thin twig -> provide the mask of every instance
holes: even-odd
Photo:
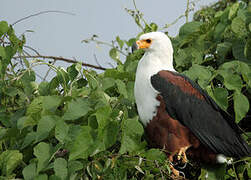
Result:
[[[186,15],[180,15],[179,17],[175,19],[172,23],[168,24],[165,25],[162,29],[168,28],[173,25],[177,23],[180,19],[184,17]]]
[[[78,61],[75,60],[62,57],[52,56],[34,55],[36,56],[19,56],[13,57],[13,59],[22,58],[37,58],[50,59],[54,59],[56,62],[56,60],[63,61],[69,63],[78,63],[80,62],[82,65],[83,66],[89,67],[102,70],[106,70],[106,68],[99,66],[94,65],[85,63]]]
[[[110,65],[111,68],[115,68],[112,63],[110,63],[110,62],[106,64]]]
[[[117,48],[112,44],[105,42],[97,40],[93,40],[97,45],[101,45],[99,44],[109,46],[116,49],[116,50],[122,54],[122,55],[127,56],[127,54],[126,54],[121,50]]]
[[[30,18],[36,16],[43,14],[52,13],[59,13],[71,15],[76,15],[74,14],[69,12],[56,10],[50,10],[46,11],[42,11],[38,13],[33,14],[20,19],[14,22],[12,25],[13,26],[18,23],[25,20]]]
[[[101,67],[101,65],[98,60],[96,54],[93,54],[95,62],[97,63],[97,65]]]
[[[25,45],[24,46],[24,47],[33,51],[34,52],[39,56],[40,55],[38,51],[35,49],[29,46]]]
[[[160,167],[158,163],[158,161],[154,160],[154,162],[156,166],[160,171],[161,176],[162,180],[164,180],[165,179],[163,173],[162,174],[162,169]]]
[[[49,74],[49,73],[51,70],[52,69],[51,66],[50,66],[45,75],[43,79],[43,81],[45,81],[47,77]],[[54,65],[56,61],[55,59],[52,63],[52,65]]]
[[[189,10],[189,4],[190,4],[189,0],[187,0],[187,4],[185,13],[186,19],[186,24],[188,22]]]
[[[43,81],[44,81],[42,76],[35,72],[36,76],[38,77]]]
[[[140,12],[136,5],[136,1],[134,0],[133,1],[134,7],[136,11],[136,12],[140,18],[144,23],[144,24],[149,26],[145,19],[143,18],[143,14],[140,14]],[[142,26],[143,30],[144,30],[144,29]]]

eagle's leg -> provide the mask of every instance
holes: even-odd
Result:
[[[179,177],[179,171],[174,168],[172,164],[173,160],[173,156],[177,153],[173,152],[175,153],[171,153],[169,157],[170,164],[169,165],[170,168],[172,172],[175,177]]]
[[[186,154],[186,150],[190,147],[192,146],[190,145],[191,146],[187,146],[180,148],[181,149],[177,152],[179,153],[175,152],[171,153],[169,157],[169,161],[172,163],[173,162],[173,158],[177,153],[177,158],[179,161],[182,157],[182,162],[185,163],[189,162],[188,161]],[[174,179],[178,178],[182,178],[183,179],[180,175],[180,172],[176,169],[174,168],[172,164],[171,163],[169,166],[174,176]]]
[[[188,161],[186,154],[186,150],[191,146],[185,146],[187,147],[183,147],[179,150],[177,158],[179,161],[182,157],[182,162],[185,163],[189,162]]]
[[[175,178],[176,177],[180,177],[179,172],[178,170],[173,167],[173,165],[169,165],[170,168]]]

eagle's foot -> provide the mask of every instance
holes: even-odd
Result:
[[[182,157],[182,163],[184,163],[184,164],[188,162],[188,160],[186,154],[186,150],[191,146],[185,146],[187,147],[182,147],[179,151],[177,157],[178,160],[181,160]]]
[[[171,174],[172,179],[177,180],[184,180],[185,178],[184,173],[179,171],[176,169],[171,165],[170,164],[170,168],[172,172],[172,176]],[[181,175],[180,174],[180,173],[184,175],[183,176]]]

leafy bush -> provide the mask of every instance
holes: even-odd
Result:
[[[112,46],[110,55],[118,64],[116,68],[105,70],[102,74],[95,71],[83,69],[80,63],[73,64],[66,69],[56,67],[49,62],[39,59],[28,61],[24,53],[25,37],[18,38],[15,34],[13,28],[2,20],[0,24],[0,116],[0,179],[22,178],[27,179],[117,179],[170,179],[169,163],[163,151],[148,146],[144,135],[144,129],[138,119],[133,92],[136,66],[143,53],[139,50],[132,54],[128,51],[135,40],[134,38],[126,41],[117,37]],[[184,73],[195,81],[210,94],[223,109],[229,112],[242,127],[250,135],[251,64],[251,4],[245,1],[233,3],[224,1],[203,9],[195,14],[194,21],[185,24],[180,28],[179,35],[173,39],[175,66],[178,71]],[[206,172],[211,179],[251,178],[251,158],[245,158],[234,162],[230,166],[223,165],[218,168],[200,167],[192,162],[184,171],[189,179],[205,179]],[[36,75],[33,66],[46,65],[56,72],[56,76],[50,81],[36,82]],[[148,25],[144,20],[142,25],[142,16],[138,11],[128,10],[145,33],[159,29],[155,23]],[[126,62],[121,62],[120,53],[126,55]],[[244,137],[250,143],[250,138]]]

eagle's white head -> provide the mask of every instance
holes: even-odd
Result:
[[[168,70],[175,71],[173,67],[173,49],[171,41],[167,35],[165,33],[161,32],[149,32],[151,33],[147,33],[140,36],[138,41],[136,41],[137,47],[139,49],[143,49],[145,52],[144,56],[142,57],[141,61],[148,61],[147,65],[152,66],[159,66],[160,70]]]
[[[173,54],[173,48],[170,40],[166,34],[161,32],[150,32],[152,33],[148,33],[141,35],[139,39],[136,43],[139,49],[142,49],[146,51],[147,52],[152,51],[150,52],[155,52],[164,53],[161,51],[168,52],[169,54]]]

